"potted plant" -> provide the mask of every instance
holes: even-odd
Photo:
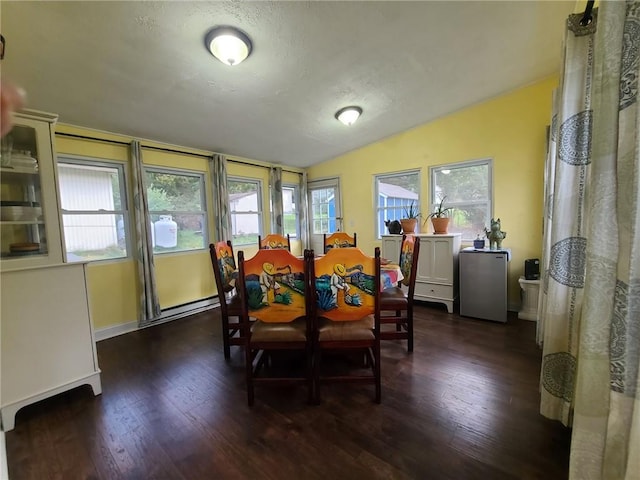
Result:
[[[434,234],[444,234],[448,233],[449,215],[453,208],[449,207],[445,208],[443,205],[446,198],[444,195],[436,207],[434,212],[430,213],[427,217],[427,219],[431,219],[434,231]]]
[[[400,219],[400,222],[402,226],[403,233],[408,234],[415,233],[416,228],[419,216],[421,215],[413,200],[410,205],[404,208],[404,218]]]

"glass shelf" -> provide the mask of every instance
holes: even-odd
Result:
[[[0,175],[0,256],[2,260],[2,269],[42,265],[50,263],[60,263],[62,259],[61,250],[57,244],[60,237],[54,169],[52,140],[53,134],[52,127],[55,116],[40,116],[36,113],[27,112],[23,115],[16,113],[14,129],[2,139]],[[52,248],[52,238],[55,255],[51,258]]]

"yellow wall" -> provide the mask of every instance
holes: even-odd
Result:
[[[90,262],[88,269],[89,300],[94,325],[97,330],[137,321],[139,314],[139,289],[137,281],[137,264],[131,259]],[[161,308],[165,309],[210,297],[217,294],[208,249],[193,251],[155,255],[156,279]],[[206,202],[211,207],[213,200],[207,158],[179,153],[155,150],[147,147],[167,148],[202,155],[210,153],[183,147],[178,147],[145,140],[142,144],[142,157],[144,165],[188,170],[205,173]],[[129,163],[129,147],[92,140],[56,135],[56,149],[58,155],[71,155]],[[241,161],[256,164],[250,165],[232,162],[227,163],[229,176],[245,177],[262,180],[262,201],[265,206],[263,232],[270,232],[269,202],[269,165],[245,159],[236,158]],[[130,142],[132,137],[63,124],[57,124],[56,133],[65,133],[100,139]],[[298,184],[299,173],[283,172],[284,183]],[[209,239],[213,239],[214,212],[212,207],[208,209]],[[257,251],[257,247],[243,247],[246,256],[251,256]],[[295,241],[292,252],[301,252],[300,243]],[[129,184],[131,180],[130,169],[126,168]],[[129,199],[133,198],[130,190]]]
[[[135,262],[130,259],[88,263],[87,276],[90,308],[94,327],[98,329],[119,324],[138,321],[138,289],[136,279],[137,275]],[[94,141],[90,141],[56,135],[56,150],[57,156],[67,154],[128,163],[129,151],[127,146]],[[130,138],[100,133],[62,124],[56,124],[56,131],[73,134],[89,136],[111,140],[129,142]]]
[[[524,259],[541,257],[543,186],[543,172],[546,142],[546,126],[550,123],[552,90],[557,86],[557,77],[552,77],[535,84],[487,101],[309,168],[308,172],[309,180],[338,176],[341,183],[345,231],[357,231],[359,247],[370,253],[380,242],[375,238],[374,217],[374,194],[373,175],[411,169],[421,169],[421,211],[428,211],[429,167],[470,160],[493,158],[494,216],[501,218],[503,230],[508,233],[502,247],[512,249],[512,259],[509,265],[509,306],[517,306],[520,302],[519,276],[523,274]],[[352,132],[357,135],[357,123]]]
[[[133,259],[128,259],[93,262],[89,264],[88,272],[89,298],[94,325],[97,330],[137,321],[139,314],[139,289],[137,281],[137,265]],[[195,251],[155,255],[156,278],[159,300],[163,309],[207,298],[217,294],[208,249]],[[104,142],[72,138],[56,135],[56,149],[58,155],[68,154],[129,163],[129,148],[125,145],[115,145]],[[164,152],[151,149],[144,146],[168,146],[144,141],[142,151],[144,165],[183,169],[205,173],[205,180],[208,205],[212,202],[208,165],[206,158],[170,152]],[[132,138],[67,125],[59,124],[56,128],[57,133],[69,133],[96,138],[130,142]],[[210,238],[212,238],[213,211],[209,209]],[[130,184],[132,176],[128,167],[126,172]],[[133,203],[129,201],[130,211]],[[133,195],[129,192],[130,200]]]

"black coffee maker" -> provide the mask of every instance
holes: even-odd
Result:
[[[539,259],[525,259],[525,280],[539,280],[540,276],[540,264]]]

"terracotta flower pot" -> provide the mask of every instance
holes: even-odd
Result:
[[[417,219],[415,218],[410,218],[408,219],[401,219],[400,222],[402,226],[403,233],[406,234],[410,234],[415,233],[417,223]]]
[[[448,226],[450,219],[447,217],[432,217],[431,219],[434,231],[434,234],[448,234]]]

